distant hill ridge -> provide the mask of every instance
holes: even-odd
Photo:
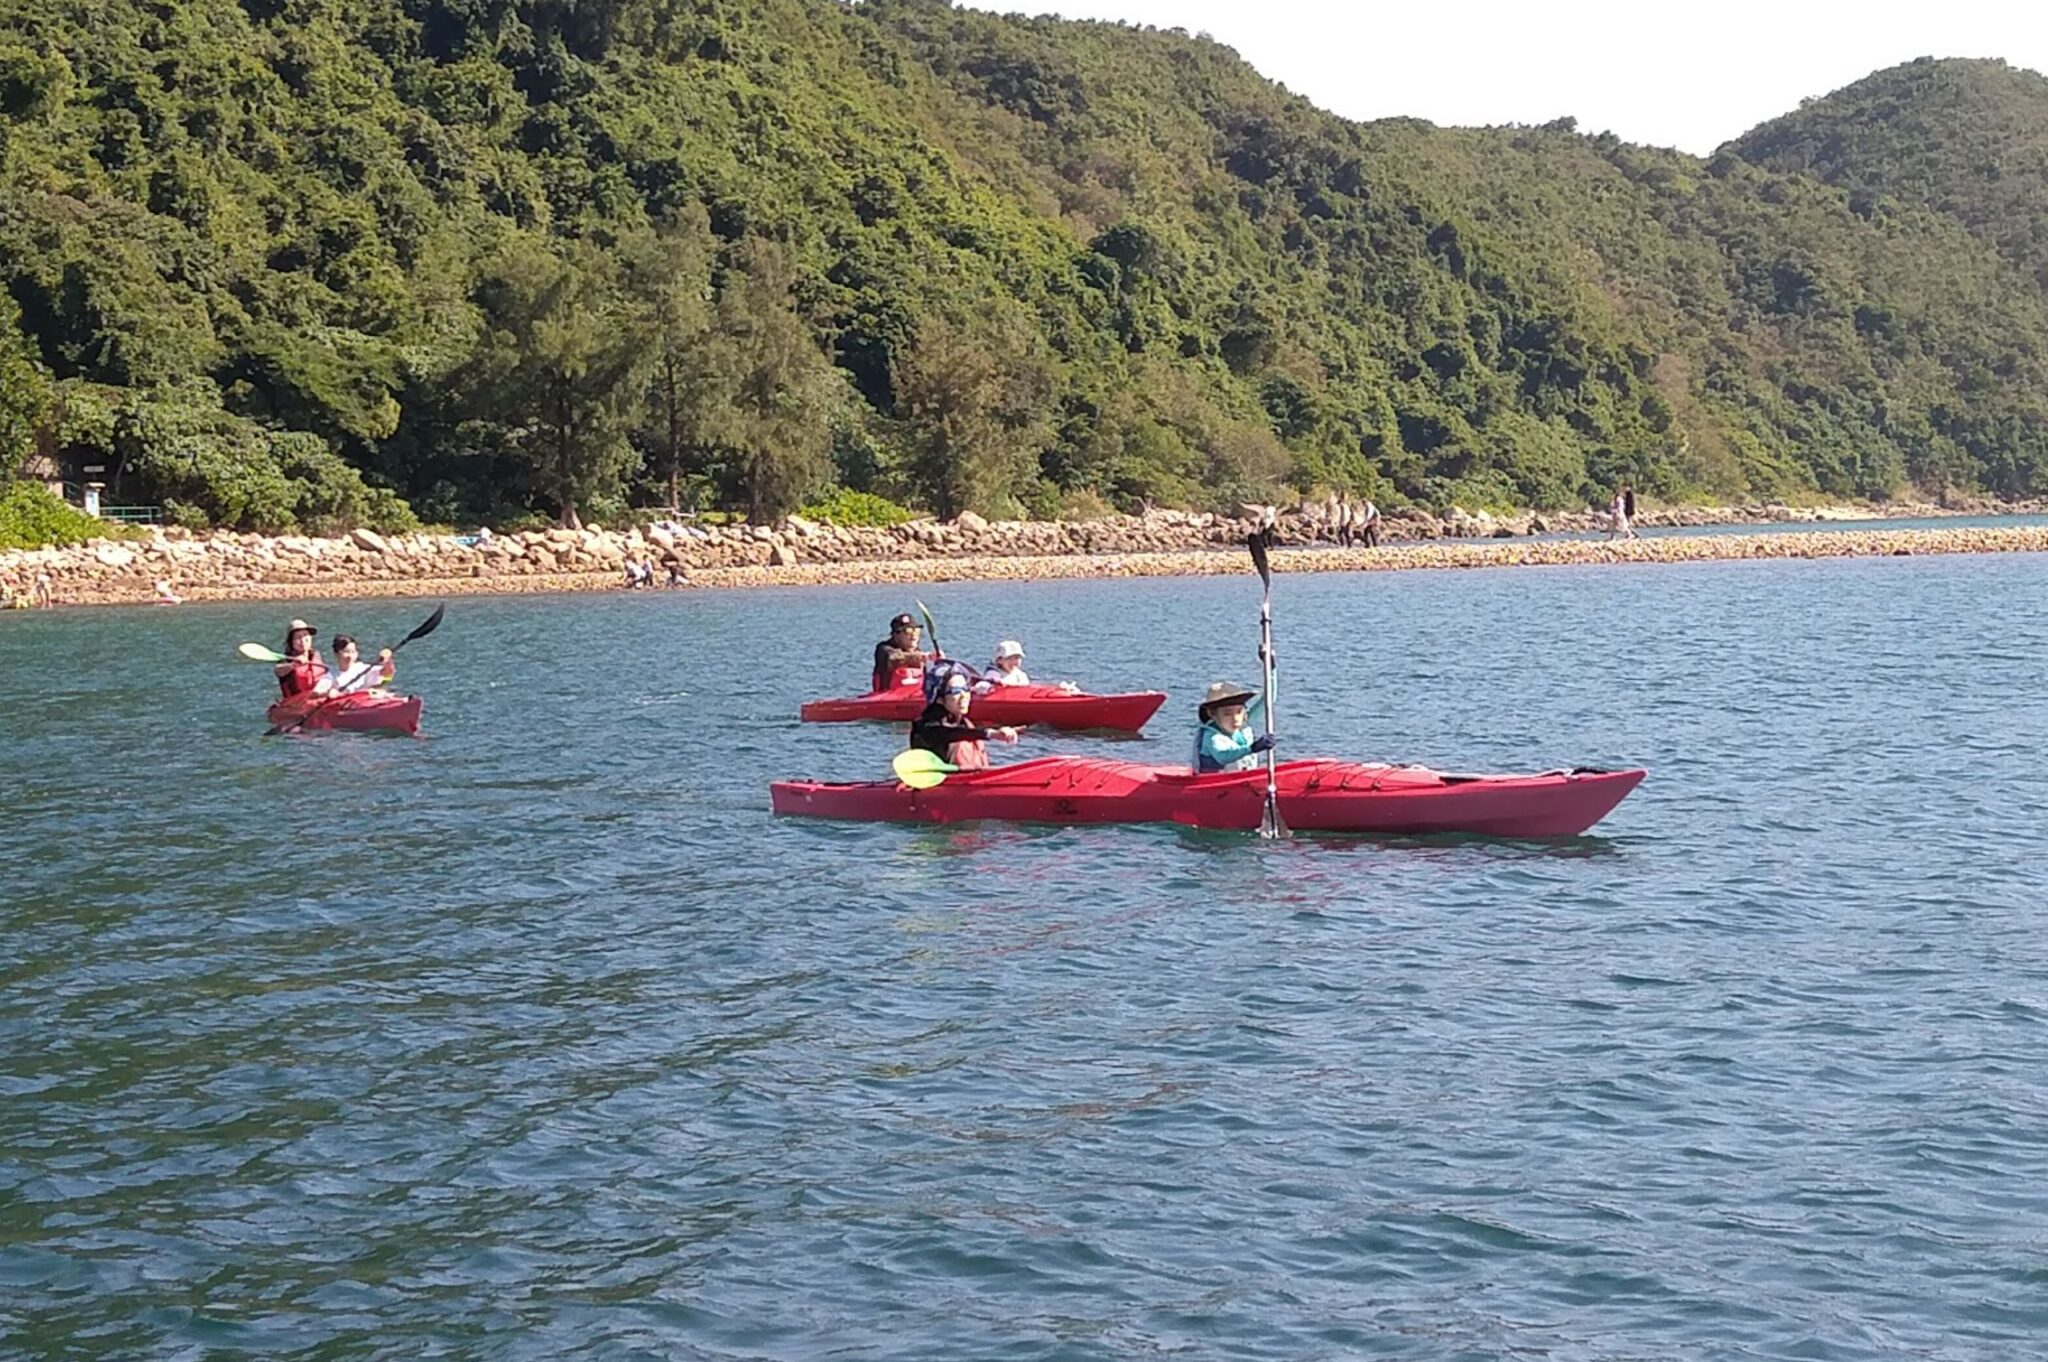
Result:
[[[927,0],[242,0],[0,0],[0,454],[117,470],[124,499],[165,500],[179,517],[269,529],[347,521],[445,520],[616,513],[676,486],[771,514],[841,486],[941,510],[1081,514],[1107,503],[1211,506],[1327,487],[1434,506],[1583,505],[1625,481],[1664,498],[1885,497],[1909,488],[2048,493],[2048,81],[1995,62],[1917,62],[1879,74],[1757,129],[1706,160],[1553,125],[1488,130],[1342,121],[1285,92],[1219,45],[1174,31],[988,15]]]

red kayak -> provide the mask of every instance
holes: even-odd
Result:
[[[336,731],[417,733],[424,701],[418,697],[356,692],[334,697],[306,693],[271,705],[266,715],[271,727],[297,723],[294,731],[332,730]]]
[[[970,712],[975,721],[991,727],[1036,725],[1068,730],[1098,729],[1137,732],[1166,700],[1164,692],[1151,692],[1103,695],[1068,692],[1054,686],[1026,686],[1001,686],[975,694]],[[813,701],[800,706],[800,719],[809,722],[845,722],[867,720],[909,722],[916,719],[925,707],[921,685],[914,684],[849,698]]]
[[[1185,769],[1093,758],[1057,756],[949,776],[937,787],[919,792],[894,781],[839,784],[793,780],[770,785],[776,814],[857,820],[944,823],[979,819],[1050,823],[1171,823],[1201,828],[1256,830],[1264,808],[1265,770],[1193,775]],[[1507,838],[1569,837],[1583,833],[1607,815],[1646,776],[1646,771],[1557,771],[1534,775],[1461,775],[1416,768],[1315,759],[1279,763],[1277,777],[1281,817],[1290,829],[1383,834],[1464,833]]]

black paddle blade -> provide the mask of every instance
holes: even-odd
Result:
[[[441,624],[445,611],[445,603],[438,606],[429,618],[394,646],[394,651],[405,644],[434,632]]]
[[[1264,531],[1248,534],[1246,542],[1256,569],[1266,588],[1270,591],[1271,581],[1271,572],[1268,554],[1268,545]]]

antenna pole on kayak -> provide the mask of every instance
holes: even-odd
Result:
[[[1286,836],[1287,831],[1280,815],[1277,794],[1277,763],[1272,738],[1275,732],[1275,663],[1272,644],[1271,588],[1272,582],[1268,550],[1274,534],[1274,513],[1268,508],[1260,528],[1247,537],[1247,545],[1264,588],[1260,617],[1261,642],[1260,647],[1264,687],[1264,732],[1269,740],[1266,753],[1267,783],[1259,831],[1262,838],[1274,839]]]

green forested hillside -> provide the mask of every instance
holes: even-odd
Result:
[[[1553,126],[1488,131],[1342,122],[1269,84],[1224,48],[1174,32],[998,17],[924,0],[242,0],[0,0],[0,453],[121,469],[121,497],[165,500],[182,516],[261,528],[343,521],[598,514],[683,493],[772,514],[843,486],[946,512],[1081,513],[1105,503],[1218,504],[1289,489],[1348,488],[1435,505],[1577,504],[1625,479],[1664,496],[1886,496],[1909,485],[2048,492],[2048,304],[2022,253],[1989,253],[1919,180],[1874,199],[1750,148],[1705,161]]]
[[[1995,61],[1921,59],[1871,76],[1757,128],[1728,147],[1746,160],[1781,171],[1804,172],[1851,191],[1857,210],[1867,215],[1887,211],[1902,203],[1932,207],[1957,220],[2048,289],[2048,77]]]

